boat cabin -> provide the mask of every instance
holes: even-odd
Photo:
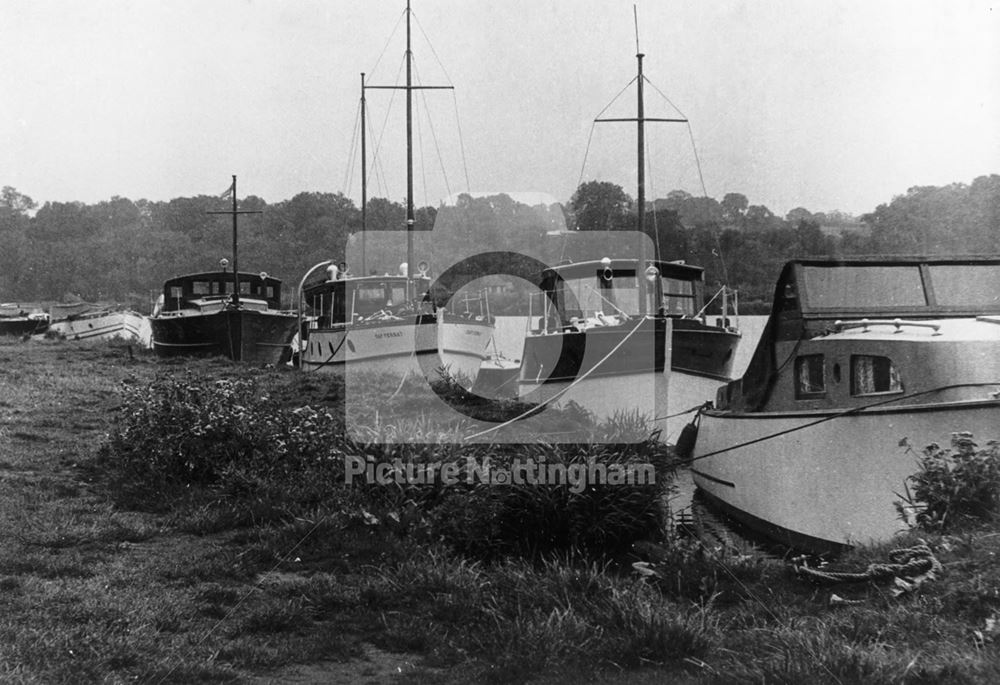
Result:
[[[638,259],[606,259],[571,263],[546,269],[542,275],[540,286],[546,296],[543,300],[544,311],[542,318],[544,330],[560,330],[573,325],[573,321],[625,314],[631,317],[647,313],[664,315],[676,318],[697,316],[705,297],[703,268],[678,262],[650,261],[644,274],[637,274]],[[647,280],[646,302],[644,307],[640,306],[638,280],[641,276]]]
[[[234,292],[234,280],[232,272],[216,271],[176,277],[165,282],[163,293],[163,301],[159,311],[165,313],[180,311],[193,308],[203,309],[207,306],[223,306]],[[249,303],[258,304],[262,308],[277,310],[281,308],[281,280],[265,275],[240,272],[238,276],[240,300],[245,306]]]
[[[1000,381],[1000,355],[994,353],[1000,343],[1000,258],[880,258],[839,260],[798,260],[785,264],[776,287],[772,311],[744,376],[719,390],[715,408],[743,412],[828,410],[867,406],[882,399],[907,402],[909,397],[932,389],[955,386],[989,377]],[[933,399],[944,402],[948,397],[940,393]]]
[[[315,327],[324,328],[348,322],[354,322],[378,315],[385,316],[397,316],[416,313],[418,309],[413,303],[424,296],[430,286],[430,278],[421,276],[408,279],[405,275],[350,277],[325,281],[304,288],[304,297],[309,312],[316,318]]]

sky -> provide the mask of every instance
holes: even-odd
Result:
[[[612,181],[636,196],[636,125],[592,122],[595,117],[635,117],[636,20],[645,76],[646,116],[688,119],[688,124],[647,124],[647,199],[678,189],[719,198],[734,191],[782,216],[795,206],[815,211],[869,212],[913,186],[962,182],[1000,171],[1000,3],[977,0],[413,0],[412,45],[417,83],[455,87],[415,93],[415,201],[434,205],[458,191],[540,191],[566,202],[582,180]],[[405,46],[404,0],[0,0],[0,181],[39,201],[96,203],[117,196],[155,200],[223,192],[238,174],[238,193],[277,202],[301,192],[341,192],[360,200],[360,160],[357,137],[361,71],[370,85],[398,85]],[[400,91],[369,89],[367,93],[369,195],[405,199],[405,115]]]

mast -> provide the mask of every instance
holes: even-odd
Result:
[[[407,243],[407,274],[408,284],[414,270],[413,255],[414,204],[413,197],[413,155],[412,132],[412,61],[411,38],[411,15],[410,0],[407,0],[406,15],[406,51],[405,55],[406,67],[406,130],[407,152],[407,196],[406,219]]]
[[[239,214],[261,214],[263,210],[237,210],[237,177],[234,173],[232,176],[232,184],[228,192],[231,197],[232,206],[231,210],[219,211],[208,211],[207,214],[230,214],[232,218],[233,282],[234,288],[232,302],[234,306],[238,307],[240,303],[239,294],[240,289],[239,280],[238,255],[238,227],[237,218]]]
[[[360,275],[364,277],[367,273],[366,262],[366,238],[365,234],[367,229],[366,215],[367,195],[367,166],[366,143],[366,110],[365,87],[365,73],[361,72],[361,151],[362,161],[361,166],[362,170],[361,189],[361,268]]]
[[[654,118],[645,116],[644,105],[644,86],[645,80],[642,63],[644,56],[639,47],[637,12],[634,5],[634,12],[636,28],[637,66],[637,75],[635,79],[637,86],[637,113],[635,118],[596,118],[594,122],[633,122],[637,124],[637,227],[640,234],[645,235],[645,122],[656,122],[687,123],[687,118]],[[647,310],[646,284],[644,271],[646,267],[645,238],[640,236],[639,263],[636,272],[640,309],[640,314],[645,314]]]
[[[413,130],[412,95],[414,90],[453,90],[454,86],[414,86],[412,80],[412,62],[413,56],[411,44],[411,13],[410,0],[407,0],[406,11],[406,50],[405,54],[406,70],[406,86],[362,86],[366,88],[400,90],[406,90],[406,141],[407,151],[406,162],[407,184],[406,217],[407,245],[407,276],[408,282],[412,277],[414,269],[413,258],[413,232],[415,224],[413,192]]]

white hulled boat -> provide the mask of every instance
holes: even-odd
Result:
[[[692,462],[693,481],[711,502],[773,539],[803,549],[816,551],[888,539],[904,527],[894,503],[901,499],[907,477],[917,472],[916,454],[932,442],[948,446],[952,432],[970,431],[980,443],[999,437],[1000,422],[1000,258],[890,258],[793,261],[786,265],[778,281],[772,313],[744,377],[721,388],[714,406],[702,412]]]

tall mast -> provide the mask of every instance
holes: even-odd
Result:
[[[406,68],[406,86],[362,86],[366,88],[398,90],[406,90],[407,191],[406,208],[407,253],[407,278],[412,277],[414,271],[413,258],[413,233],[415,222],[413,192],[413,160],[412,109],[412,93],[416,90],[428,90],[441,89],[454,90],[453,86],[414,86],[412,80],[411,16],[410,0],[407,0],[406,13],[406,50],[405,54]]]
[[[263,210],[237,210],[237,176],[232,174],[232,184],[228,192],[231,196],[232,207],[231,210],[219,211],[208,211],[207,214],[230,214],[232,218],[233,284],[234,288],[232,301],[234,306],[239,306],[240,302],[239,296],[240,292],[238,260],[238,230],[237,218],[239,214],[261,214]]]
[[[639,293],[640,314],[646,314],[646,285],[644,271],[646,267],[645,238],[645,204],[645,122],[672,122],[687,123],[685,118],[654,118],[646,117],[644,111],[644,86],[645,80],[642,63],[644,55],[639,48],[637,13],[634,6],[634,13],[636,26],[637,68],[637,115],[633,118],[597,118],[594,122],[635,122],[637,126],[637,226],[640,236],[639,262],[636,275]]]
[[[411,278],[414,271],[413,254],[413,232],[415,220],[414,213],[413,188],[413,152],[412,129],[412,62],[411,39],[411,15],[410,0],[407,0],[406,15],[406,127],[407,153],[407,196],[406,219],[407,243],[407,278]]]
[[[361,167],[362,171],[361,188],[361,267],[360,276],[367,276],[366,259],[366,238],[365,234],[367,229],[366,215],[367,195],[367,165],[366,142],[366,110],[365,87],[365,73],[361,72],[361,154],[362,158]]]

